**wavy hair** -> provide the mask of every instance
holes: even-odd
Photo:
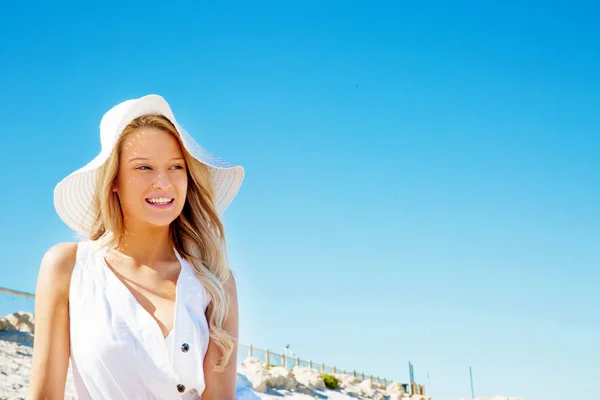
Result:
[[[132,120],[125,128],[118,139],[109,158],[98,171],[96,188],[92,206],[95,213],[95,219],[89,239],[97,242],[101,247],[115,247],[119,242],[124,232],[124,224],[123,215],[117,195],[110,190],[118,172],[120,155],[124,138],[141,128],[155,128],[171,134],[178,140],[187,166],[188,186],[185,205],[180,215],[171,223],[170,234],[176,250],[193,265],[197,277],[202,283],[211,297],[212,307],[209,323],[210,337],[221,350],[222,356],[213,367],[218,371],[223,371],[229,360],[234,349],[234,338],[222,328],[230,302],[224,285],[231,276],[226,254],[226,243],[223,225],[215,208],[215,195],[210,172],[207,166],[191,156],[182,144],[178,131],[166,117],[159,115],[147,114]]]

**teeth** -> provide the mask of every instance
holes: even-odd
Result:
[[[147,199],[149,203],[161,205],[169,203],[172,201],[172,198],[149,198],[151,199]]]

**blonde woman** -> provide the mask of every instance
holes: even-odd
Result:
[[[61,243],[48,250],[41,263],[36,292],[36,331],[29,399],[62,399],[70,360],[78,398],[83,400],[182,399],[259,399],[252,390],[237,384],[238,308],[235,280],[227,264],[224,229],[219,217],[237,194],[244,176],[244,169],[209,154],[178,124],[167,102],[160,95],[151,95],[117,104],[104,115],[100,125],[101,153],[85,166],[69,175],[56,186],[54,194],[55,208],[61,219],[83,238],[75,243]]]

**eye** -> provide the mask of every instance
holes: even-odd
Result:
[[[145,165],[141,165],[137,167],[136,168],[136,169],[141,170],[150,170],[151,168],[149,166]]]
[[[170,168],[177,170],[181,170],[185,168],[183,167],[185,166],[181,165],[177,164],[179,165],[175,165]]]

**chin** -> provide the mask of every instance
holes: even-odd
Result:
[[[147,223],[155,227],[168,227],[177,219],[178,215],[176,215],[171,218],[151,218],[146,220]]]
[[[178,213],[174,213],[170,215],[162,215],[158,216],[154,215],[147,216],[143,220],[149,225],[156,228],[165,227],[169,227],[173,221],[177,219],[179,215]]]
[[[183,210],[183,204],[175,204],[173,208],[173,206],[168,209],[159,210],[147,209],[140,215],[141,219],[149,225],[156,227],[167,227],[174,221],[178,218]]]
[[[174,220],[172,220],[168,222],[164,221],[146,221],[149,223],[147,224],[151,226],[154,228],[168,228]]]

